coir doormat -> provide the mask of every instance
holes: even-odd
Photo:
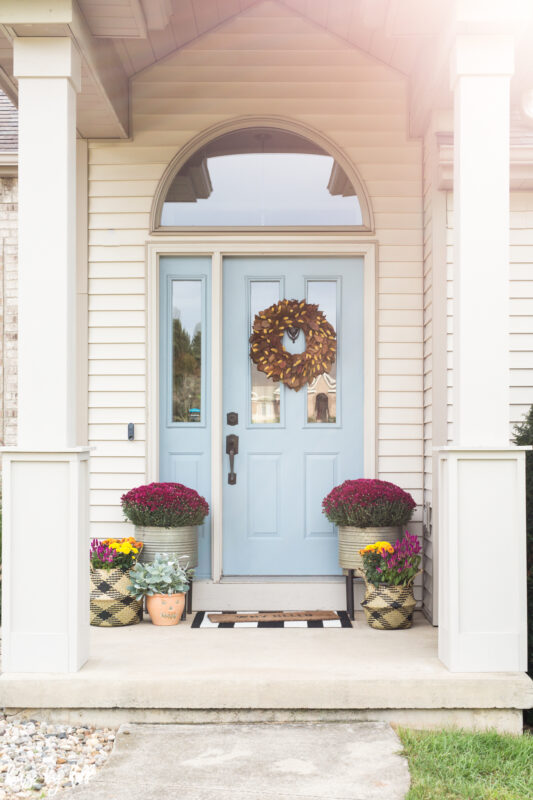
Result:
[[[352,624],[346,611],[267,611],[247,612],[225,611],[205,611],[196,613],[191,628],[330,628],[352,628]]]

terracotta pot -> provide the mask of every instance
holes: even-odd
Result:
[[[143,563],[148,563],[153,561],[157,552],[172,554],[179,558],[186,557],[190,568],[198,567],[198,535],[197,526],[190,526],[174,528],[151,527],[135,526],[135,535],[138,540],[143,542],[143,547],[139,560]]]
[[[343,526],[339,526],[338,548],[339,558],[339,565],[344,569],[355,569],[362,570],[363,564],[359,551],[369,544],[372,544],[377,541],[389,541],[392,545],[400,534],[400,527],[372,527],[362,528]]]
[[[166,626],[177,625],[181,618],[185,603],[185,593],[177,593],[170,595],[162,594],[148,595],[146,598],[147,610],[154,625]]]

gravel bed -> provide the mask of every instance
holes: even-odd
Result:
[[[37,798],[54,796],[62,789],[86,783],[106,761],[113,747],[116,730],[107,728],[99,729],[83,726],[70,726],[30,720],[11,721],[4,716],[0,716],[0,800],[13,800],[20,798]]]

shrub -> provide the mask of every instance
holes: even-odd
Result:
[[[139,526],[171,528],[200,525],[209,512],[209,506],[205,499],[194,490],[178,483],[152,483],[132,489],[121,497],[121,502],[125,516],[134,524]]]
[[[415,577],[419,570],[421,561],[421,547],[418,538],[405,531],[404,536],[395,542],[394,546],[387,542],[378,542],[369,545],[360,551],[363,558],[363,567],[367,580],[374,585],[383,584],[391,586],[410,586],[414,581]]]
[[[527,532],[527,576],[528,598],[528,672],[533,677],[533,451],[526,451],[526,510]],[[519,446],[533,445],[533,405],[523,421],[515,426],[514,433],[514,443]]]
[[[356,480],[347,480],[342,484],[334,488],[324,499],[322,504],[323,510],[328,520],[339,526],[351,526],[361,528],[374,527],[403,526],[410,520],[416,504],[411,495],[392,483],[375,479],[360,479]]]

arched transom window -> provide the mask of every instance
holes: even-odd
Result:
[[[325,227],[369,227],[354,182],[335,158],[314,142],[297,133],[272,127],[247,127],[220,135],[194,152],[167,183],[168,188],[159,204],[155,228],[228,227],[280,228]]]

